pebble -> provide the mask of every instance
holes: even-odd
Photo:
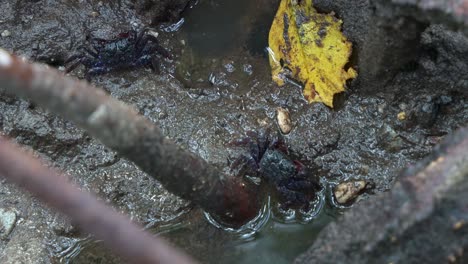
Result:
[[[335,197],[337,202],[340,204],[347,204],[351,202],[360,195],[367,185],[365,181],[361,180],[357,181],[353,181],[340,183],[339,185],[335,187],[334,192]]]
[[[167,112],[163,111],[159,113],[158,116],[159,119],[162,120],[168,117]]]
[[[17,217],[16,213],[14,211],[3,208],[0,208],[0,238],[4,239],[7,238],[12,231],[16,223]]]
[[[258,124],[263,127],[267,127],[268,125],[268,118],[263,118],[265,119],[258,118],[257,121]]]
[[[378,112],[382,114],[383,113],[384,113],[386,105],[385,103],[378,105]]]
[[[233,62],[232,61],[227,63],[224,65],[224,69],[225,68],[227,72],[232,73],[236,70],[236,69]]]
[[[251,75],[253,74],[253,66],[249,64],[244,64],[243,66],[243,70],[246,74],[250,76]]]
[[[1,36],[5,38],[11,36],[11,32],[8,30],[4,30],[3,32],[2,30]]]
[[[159,34],[158,32],[151,30],[150,29],[147,33],[147,35],[153,36],[154,38],[158,38]]]
[[[291,132],[292,128],[292,124],[289,112],[289,110],[281,107],[278,107],[277,110],[277,119],[278,125],[280,129],[283,134],[288,134]]]
[[[391,152],[395,152],[399,151],[403,148],[404,144],[404,142],[397,132],[389,125],[385,124],[378,130],[377,135],[378,144],[382,146],[385,150]]]
[[[398,120],[401,120],[402,121],[406,119],[406,112],[399,112],[397,116]]]
[[[466,224],[464,220],[461,220],[457,222],[453,225],[453,229],[455,230],[458,230],[465,226],[465,224]]]

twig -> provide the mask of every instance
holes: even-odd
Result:
[[[51,69],[39,64],[30,64],[0,49],[0,88],[37,104],[76,123],[107,146],[118,152],[123,157],[132,161],[144,171],[162,183],[167,190],[183,198],[193,202],[212,214],[233,225],[241,225],[251,219],[257,214],[259,207],[254,194],[240,179],[225,178],[221,173],[202,159],[187,151],[181,149],[171,141],[164,136],[154,124],[123,103],[108,96],[100,89],[95,88],[86,82],[66,77],[55,69]]]
[[[0,136],[0,175],[17,184],[35,195],[44,202],[70,217],[82,230],[93,234],[111,249],[132,263],[181,263],[189,264],[195,262],[183,253],[173,248],[160,239],[156,238],[145,232],[139,227],[131,223],[129,219],[118,213],[87,193],[82,192],[67,181],[65,176],[43,166],[38,160],[23,152],[17,147]]]

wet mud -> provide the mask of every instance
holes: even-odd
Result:
[[[327,187],[323,195],[326,209],[313,221],[306,225],[296,223],[288,224],[282,216],[274,213],[259,233],[246,239],[214,227],[197,208],[169,193],[157,182],[70,123],[29,103],[0,93],[0,125],[1,133],[34,150],[37,155],[69,174],[74,182],[84,190],[93,192],[153,231],[160,234],[204,262],[253,263],[266,256],[284,263],[289,263],[312,244],[319,231],[342,211],[335,206],[331,190],[340,182],[363,179],[374,187],[361,197],[373,200],[374,195],[391,189],[399,172],[408,165],[424,158],[441,139],[468,122],[467,92],[468,88],[468,39],[459,26],[441,19],[435,22],[410,8],[395,8],[380,1],[314,1],[321,12],[333,11],[344,21],[343,32],[355,45],[351,63],[359,73],[358,78],[349,83],[347,91],[337,97],[335,110],[320,104],[308,104],[303,97],[301,89],[292,83],[280,88],[272,82],[265,47],[270,23],[279,1],[242,1],[234,8],[226,1],[201,1],[196,6],[190,1],[86,1],[73,2],[57,0],[21,1],[0,0],[0,33],[0,47],[32,60],[42,62],[62,70],[66,59],[76,52],[90,34],[99,38],[110,39],[122,32],[150,27],[158,32],[161,45],[172,53],[173,59],[161,59],[160,74],[144,68],[93,76],[91,82],[128,104],[157,124],[167,136],[224,171],[229,173],[229,163],[241,154],[238,150],[226,147],[229,142],[267,126],[277,131],[276,108],[281,107],[289,111],[292,124],[291,132],[284,136],[287,146]],[[115,257],[86,239],[69,221],[13,186],[2,181],[0,187],[0,207],[16,214],[16,223],[10,235],[0,241],[1,263],[10,263],[21,257],[28,263],[115,263]],[[84,68],[80,67],[71,74],[79,78],[84,78]],[[22,254],[23,243],[31,243],[31,254]],[[280,251],[281,243],[291,244],[291,248]]]

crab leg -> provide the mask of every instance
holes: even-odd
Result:
[[[161,68],[159,63],[157,59],[156,58],[152,58],[151,61],[151,67],[154,72],[159,75],[161,72]]]
[[[65,72],[66,73],[68,73],[72,71],[81,64],[82,60],[83,59],[79,59],[79,60],[75,62],[70,66],[66,67]],[[72,60],[68,62],[74,61]],[[67,64],[67,62],[64,63]]]
[[[81,48],[88,53],[90,55],[96,58],[100,58],[99,57],[98,53],[88,48],[84,47]]]
[[[141,44],[142,48],[143,49],[145,45],[146,45],[148,41],[152,41],[155,45],[155,50],[164,57],[167,58],[171,58],[171,56],[169,52],[164,48],[160,45],[158,40],[155,36],[151,35],[145,35],[143,38],[143,44]]]
[[[140,41],[142,41],[148,30],[146,27],[145,29],[144,29],[140,32],[136,38],[135,45],[137,47],[139,47],[140,43]],[[144,43],[141,49],[142,51],[143,49],[145,44]]]
[[[73,61],[82,57],[82,55],[80,54],[76,54],[71,56],[66,60],[65,60],[64,64],[67,64]]]

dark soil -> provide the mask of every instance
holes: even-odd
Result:
[[[174,60],[163,60],[160,75],[144,68],[92,77],[92,82],[120,100],[134,106],[139,112],[158,124],[167,136],[227,172],[229,162],[240,153],[226,147],[228,142],[266,126],[276,129],[275,112],[279,106],[289,109],[295,128],[285,139],[290,150],[306,165],[331,186],[343,181],[363,179],[373,184],[373,194],[391,189],[397,175],[406,165],[423,159],[441,139],[468,122],[468,39],[459,29],[460,25],[451,22],[436,24],[415,7],[398,8],[380,1],[315,0],[317,7],[324,12],[334,11],[344,22],[343,30],[354,46],[352,66],[357,68],[360,77],[350,83],[347,92],[336,98],[339,102],[333,110],[319,104],[309,105],[304,99],[300,89],[292,84],[279,88],[271,81],[267,56],[258,47],[264,45],[269,24],[279,1],[239,1],[238,11],[221,1],[202,1],[192,9],[189,0],[173,1],[88,1],[42,0],[36,1],[0,0],[0,33],[7,29],[11,35],[0,38],[0,47],[32,60],[43,62],[63,70],[64,61],[86,42],[87,35],[110,39],[121,32],[151,26],[158,31],[161,44],[173,54]],[[188,203],[167,192],[160,184],[68,122],[24,101],[0,93],[0,128],[2,133],[35,150],[37,155],[65,171],[82,189],[94,192],[120,210],[157,232],[186,227],[192,234],[166,236],[202,260],[215,262],[224,257],[241,260],[238,255],[225,248],[238,238],[207,223],[199,210],[191,208]],[[16,226],[8,237],[0,240],[0,249],[3,253],[2,264],[22,260],[27,263],[46,263],[73,256],[87,243],[79,242],[82,236],[64,217],[52,211],[15,187],[3,182],[0,186],[0,207],[14,211],[17,216]],[[84,263],[109,263],[115,260],[98,251],[78,258]],[[217,26],[228,13],[238,12],[230,29],[236,35],[220,34],[227,29]],[[177,22],[181,13],[185,19],[181,30],[172,32],[171,23]],[[215,35],[206,41],[194,38],[194,31]],[[216,41],[224,43],[220,49],[210,54],[203,46],[216,45]],[[22,253],[21,241],[34,244],[29,255]],[[71,74],[82,78],[84,69],[80,68]],[[312,237],[301,245],[304,251],[312,242]],[[214,20],[208,20],[214,8],[217,13]],[[397,118],[404,111],[406,119]],[[327,202],[332,194],[327,190]],[[444,22],[445,16],[436,22]]]

